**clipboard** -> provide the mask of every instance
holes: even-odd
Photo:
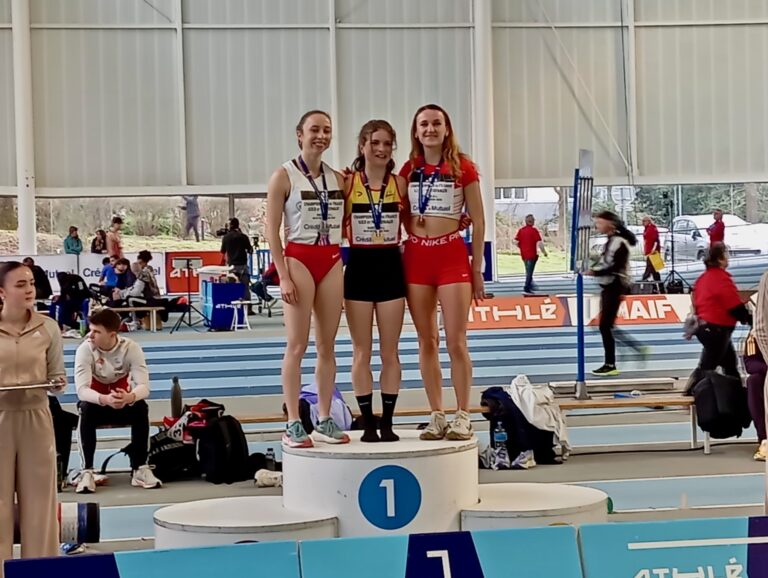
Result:
[[[15,391],[27,390],[40,389],[47,389],[59,387],[64,387],[68,384],[60,384],[55,382],[53,383],[47,383],[35,384],[12,386],[0,386],[0,393],[4,392]]]

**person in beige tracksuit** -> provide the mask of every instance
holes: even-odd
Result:
[[[12,557],[14,526],[14,495],[18,504],[22,558],[57,556],[59,543],[59,530],[57,516],[55,442],[47,391],[61,391],[66,381],[61,334],[55,321],[33,311],[35,303],[34,277],[30,269],[18,262],[0,263],[0,387],[7,388],[52,382],[59,382],[61,386],[53,388],[21,389],[17,391],[0,391],[0,578],[3,574],[2,563]]]

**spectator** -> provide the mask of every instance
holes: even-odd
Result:
[[[544,246],[540,232],[535,226],[535,220],[534,215],[530,214],[525,217],[525,226],[519,229],[515,237],[515,243],[519,246],[521,257],[524,263],[526,276],[523,292],[526,294],[533,294],[535,287],[533,280],[534,271],[538,258],[538,252],[541,251],[544,256],[547,256],[547,252]]]
[[[723,213],[721,209],[715,209],[713,214],[714,222],[707,229],[710,239],[710,247],[712,247],[718,243],[724,243],[725,231],[725,224],[723,220]]]
[[[702,345],[703,349],[699,363],[688,382],[687,393],[690,393],[697,383],[704,378],[707,371],[712,371],[721,367],[725,375],[740,379],[736,355],[731,338],[737,322],[752,325],[752,316],[742,301],[732,277],[726,270],[728,266],[728,253],[724,244],[719,243],[710,247],[704,261],[707,270],[696,280],[693,289],[693,301],[694,309],[699,321],[699,325],[695,334]]]
[[[67,254],[71,254],[78,255],[82,253],[83,248],[82,241],[78,235],[78,228],[74,226],[69,226],[69,235],[65,238],[64,243],[64,252]]]
[[[127,288],[115,293],[115,299],[123,299],[136,298],[145,300],[148,304],[161,298],[161,294],[159,288],[153,268],[149,264],[153,257],[150,251],[144,250],[139,252],[136,263],[134,264],[137,271],[135,283]]]
[[[56,319],[61,327],[66,325],[73,329],[79,329],[79,317],[82,313],[86,304],[91,297],[91,293],[82,277],[76,274],[58,271],[56,275],[60,288],[60,292],[58,296],[54,297],[49,311],[51,318]]]
[[[197,196],[182,196],[185,203],[185,205],[179,208],[186,212],[186,222],[184,230],[184,237],[188,238],[190,229],[194,231],[195,238],[198,243],[200,241],[199,228],[199,223],[201,214],[198,202]]]
[[[660,273],[656,270],[651,261],[650,255],[660,251],[660,239],[658,229],[650,216],[644,216],[642,220],[644,227],[643,235],[644,245],[644,254],[646,258],[646,268],[642,277],[642,282],[652,278],[657,282],[661,281]]]
[[[149,489],[158,488],[162,485],[147,464],[149,440],[149,410],[145,399],[149,397],[149,375],[143,351],[137,343],[117,335],[122,320],[117,313],[109,309],[101,309],[89,317],[90,337],[77,348],[75,360],[75,379],[80,417],[79,432],[80,451],[83,461],[83,470],[76,489],[77,493],[93,493],[96,487],[93,469],[96,446],[96,429],[102,425],[131,426],[131,442],[128,451],[132,473],[131,486]]]
[[[136,281],[136,277],[130,269],[130,264],[129,260],[125,258],[122,258],[117,260],[114,267],[117,277],[117,281],[115,287],[119,289],[125,289],[133,285]]]
[[[36,293],[36,300],[42,300],[49,299],[52,295],[52,288],[46,272],[41,266],[36,265],[33,258],[29,257],[23,259],[23,264],[31,270],[33,275]]]
[[[768,352],[768,271],[762,275],[759,285],[754,312],[754,335],[758,352]],[[764,360],[768,354],[763,354]],[[763,428],[765,424],[763,420]],[[756,427],[759,427],[756,422]]]
[[[105,230],[99,229],[91,243],[91,253],[96,254],[107,254],[107,236]]]
[[[238,218],[231,218],[229,224],[229,231],[222,239],[221,249],[220,252],[225,256],[226,264],[232,266],[233,272],[244,287],[244,294],[243,299],[249,302],[251,298],[250,289],[250,273],[248,263],[249,256],[254,252],[250,241],[246,235],[240,231],[240,226]],[[252,306],[248,305],[248,315],[253,315],[254,313]]]
[[[111,257],[102,259],[102,269],[98,284],[90,284],[89,287],[100,294],[108,297],[112,295],[112,290],[116,287],[118,278],[115,266],[117,259],[114,257]]]
[[[743,361],[745,369],[748,375],[747,379],[748,401],[750,413],[753,420],[758,437],[759,446],[753,457],[755,461],[765,461],[768,456],[768,444],[766,440],[766,416],[764,396],[766,377],[768,373],[768,367],[759,347],[753,329],[748,336],[745,344]]]
[[[107,254],[119,258],[124,257],[120,233],[123,223],[122,217],[115,216],[112,220],[110,229],[106,236]]]

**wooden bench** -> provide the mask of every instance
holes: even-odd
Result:
[[[558,404],[562,410],[631,408],[638,408],[647,407],[652,409],[669,407],[682,408],[687,408],[690,416],[691,432],[690,448],[694,449],[698,447],[698,427],[693,397],[666,395],[647,396],[620,398],[609,397],[584,400],[576,400],[568,399],[558,400]],[[254,424],[277,423],[285,421],[286,417],[283,413],[241,416],[234,416],[243,424]],[[431,410],[425,407],[418,408],[404,408],[396,410],[395,415],[399,417],[416,417],[429,415]],[[711,451],[710,435],[705,434],[704,443],[704,453],[708,455]],[[485,410],[480,406],[469,407],[469,413],[480,414]],[[162,426],[162,420],[153,420],[151,425]],[[353,416],[357,417],[360,413],[353,411]]]
[[[149,330],[153,333],[158,331],[158,322],[159,312],[164,310],[166,308],[159,306],[128,306],[126,307],[111,307],[110,309],[119,313],[135,313],[144,312],[149,313],[150,325]]]

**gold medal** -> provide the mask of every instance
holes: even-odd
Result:
[[[382,244],[384,241],[384,236],[381,230],[375,230],[372,236],[372,243],[375,244]]]

